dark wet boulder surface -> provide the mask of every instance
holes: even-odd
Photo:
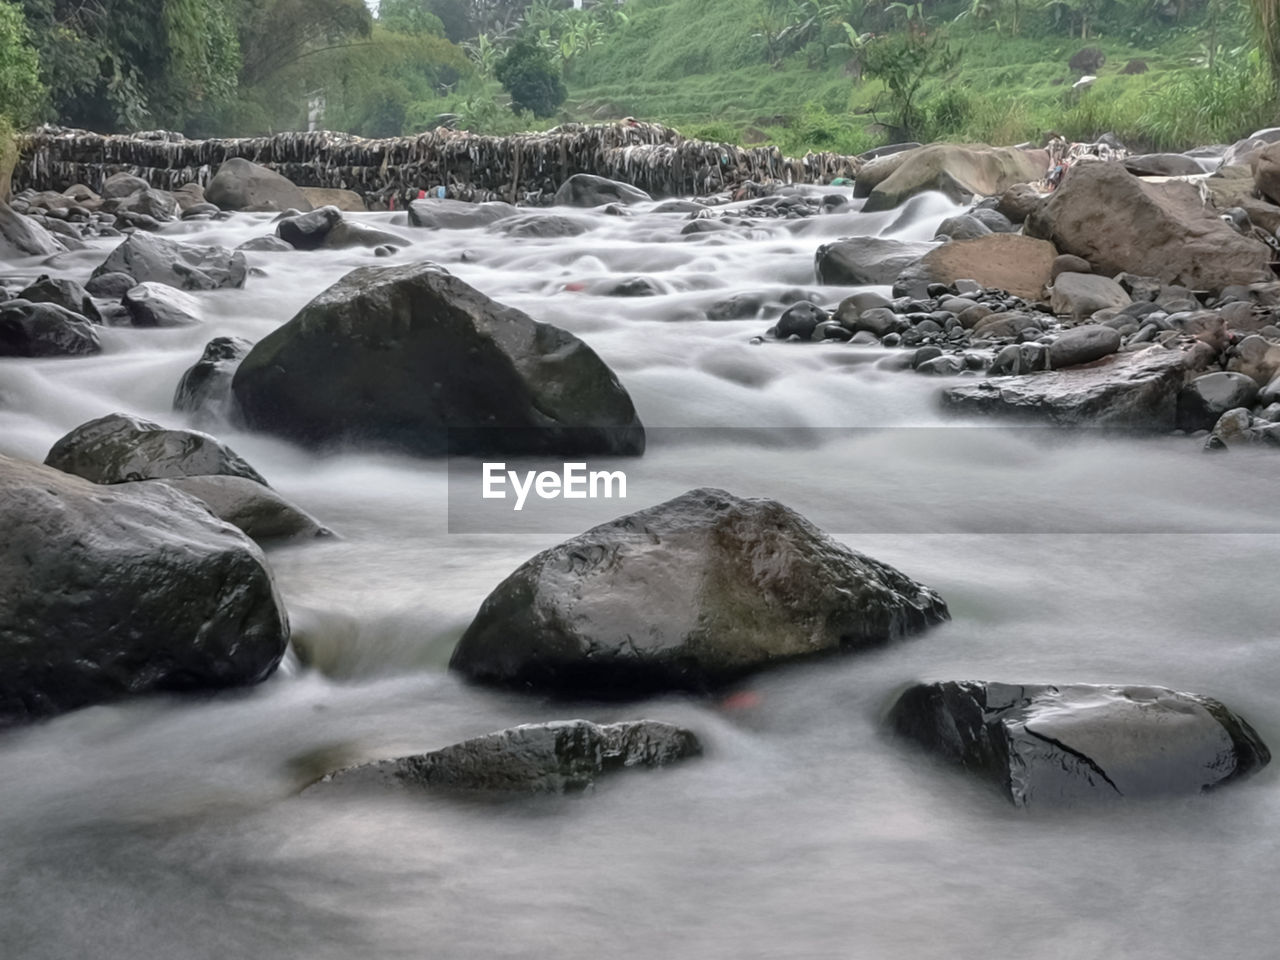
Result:
[[[0,357],[22,357],[26,358],[87,355],[99,353],[101,349],[99,337],[92,323],[85,317],[52,303],[34,303],[21,299],[0,303]]]
[[[951,681],[916,685],[904,692],[889,713],[892,730],[993,783],[1017,806],[1053,807],[1087,802],[1199,793],[1254,773],[1270,761],[1270,751],[1248,724],[1215,699],[1159,687],[1139,686],[1017,684]]]
[[[535,556],[510,575],[487,598],[456,647],[449,667],[474,680],[590,697],[625,698],[665,689],[702,689],[733,681],[752,671],[794,659],[877,645],[918,631],[948,618],[946,605],[936,593],[889,566],[845,547],[775,500],[739,498],[721,490],[699,489],[594,528]]]
[[[93,279],[114,273],[128,274],[138,283],[152,281],[166,284],[184,290],[207,290],[225,287],[243,287],[247,274],[247,265],[243,254],[217,246],[198,246],[180,243],[137,231],[116,247],[93,273]]]
[[[214,516],[231,524],[259,543],[329,536],[331,532],[310,515],[285,499],[269,487],[244,477],[223,475],[203,475],[137,482],[144,485],[165,484],[202,502]]]
[[[198,423],[224,423],[232,420],[234,401],[231,390],[232,379],[239,364],[252,348],[253,344],[241,337],[216,337],[207,343],[199,360],[183,374],[175,390],[173,405],[174,411],[190,413]]]
[[[45,466],[0,457],[0,653],[0,726],[30,721],[79,707],[157,690],[212,689],[256,683],[274,671],[288,645],[288,625],[260,549],[239,531],[211,516],[202,504],[175,490],[103,487]]]
[[[651,201],[650,194],[632,185],[589,174],[575,174],[567,179],[555,193],[555,204],[582,207],[594,207],[612,203],[630,204]]]
[[[100,484],[112,484],[141,480],[217,475],[239,476],[266,485],[266,481],[245,461],[214,437],[198,431],[167,429],[156,423],[121,413],[113,413],[78,426],[55,443],[45,460],[46,465]]]
[[[417,790],[483,791],[497,793],[566,793],[588,789],[601,776],[629,768],[656,768],[702,754],[695,734],[667,723],[645,720],[598,725],[582,719],[517,726],[419,755],[359,765],[327,775],[311,789],[390,787]]]
[[[645,435],[629,395],[599,356],[573,334],[495,302],[433,263],[356,269],[317,297],[288,322],[258,343],[241,363],[233,379],[234,397],[247,425],[312,447],[372,446],[431,456],[451,452],[641,454]]]

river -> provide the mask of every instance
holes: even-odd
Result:
[[[71,360],[0,360],[0,452],[38,460],[69,428],[116,409],[182,426],[170,405],[176,381],[216,334],[259,339],[352,267],[433,259],[492,297],[579,334],[614,368],[651,431],[646,456],[626,462],[628,501],[551,502],[478,534],[451,505],[446,464],[384,455],[312,455],[265,436],[218,432],[280,491],[334,529],[338,537],[267,551],[295,629],[295,652],[266,684],[214,697],[154,697],[83,710],[0,737],[0,956],[8,960],[232,960],[236,958],[490,958],[755,960],[931,960],[1008,955],[1031,959],[1273,957],[1280,934],[1274,903],[1280,860],[1280,764],[1217,794],[1096,811],[1019,812],[975,782],[884,736],[879,720],[901,686],[918,679],[1153,683],[1217,696],[1280,746],[1280,484],[1280,458],[1248,449],[1209,458],[1188,438],[1058,434],[943,418],[935,404],[940,380],[890,369],[891,350],[842,344],[750,343],[773,319],[708,322],[704,307],[735,292],[810,290],[831,306],[847,291],[814,286],[813,251],[821,241],[858,233],[927,240],[954,205],[929,194],[890,214],[840,213],[683,241],[680,215],[579,213],[593,228],[580,237],[538,240],[409,229],[388,212],[360,216],[413,242],[389,262],[362,250],[248,254],[264,272],[241,289],[199,294],[205,323],[182,329],[103,328],[104,354]],[[953,621],[883,650],[770,671],[742,685],[751,696],[659,698],[632,704],[561,703],[467,686],[445,671],[450,649],[486,594],[524,558],[596,522],[707,484],[783,501],[846,542],[939,590]],[[662,770],[614,777],[585,795],[481,802],[442,797],[297,795],[318,773],[359,760],[415,753],[522,722],[578,716],[605,721],[649,716],[691,727],[707,747],[703,758]],[[170,225],[166,236],[231,245],[271,232],[270,214],[239,214],[225,222]],[[88,250],[60,256],[56,273],[84,280],[116,241],[92,240]],[[598,280],[651,277],[659,297],[593,296]],[[38,263],[5,264],[4,276],[36,276]]]

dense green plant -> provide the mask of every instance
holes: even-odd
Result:
[[[27,127],[41,114],[47,92],[39,78],[39,57],[31,42],[31,36],[20,7],[14,3],[0,2],[0,122],[5,126],[0,131],[0,150],[7,149],[11,123]]]
[[[910,140],[923,132],[927,118],[921,106],[921,90],[927,79],[950,71],[958,63],[958,54],[951,48],[946,34],[941,30],[930,31],[916,28],[877,39],[868,45],[865,54],[866,75],[882,80],[889,108],[890,124],[903,139]]]
[[[536,117],[551,117],[565,100],[567,95],[558,66],[552,59],[547,50],[532,39],[524,37],[514,43],[496,64],[495,75],[511,98],[513,110],[529,110]]]

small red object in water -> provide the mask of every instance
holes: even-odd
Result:
[[[427,199],[427,194],[425,190],[420,189],[418,192],[418,199]]]
[[[763,699],[757,691],[747,690],[734,693],[726,697],[721,703],[722,709],[731,710],[749,709],[759,706]]]
[[[582,282],[571,282],[564,285],[563,290],[567,292],[580,292],[584,290],[586,285]]]

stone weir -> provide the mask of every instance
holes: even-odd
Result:
[[[788,159],[775,147],[745,147],[684,138],[671,127],[630,121],[594,125],[566,124],[546,132],[493,138],[441,128],[415,136],[371,140],[333,132],[283,133],[267,137],[195,140],[165,130],[126,135],[106,135],[50,126],[18,137],[19,159],[13,175],[13,189],[62,190],[78,182],[98,191],[107,177],[119,172],[135,175],[164,190],[192,181],[205,187],[222,162],[236,156],[266,165],[300,186],[350,189],[362,195],[372,209],[385,209],[443,188],[450,198],[479,201],[498,199],[532,204],[549,203],[559,185],[572,174],[589,173],[631,183],[658,197],[708,195],[749,182],[825,183],[836,177],[853,177],[860,162],[856,158],[826,152]]]

